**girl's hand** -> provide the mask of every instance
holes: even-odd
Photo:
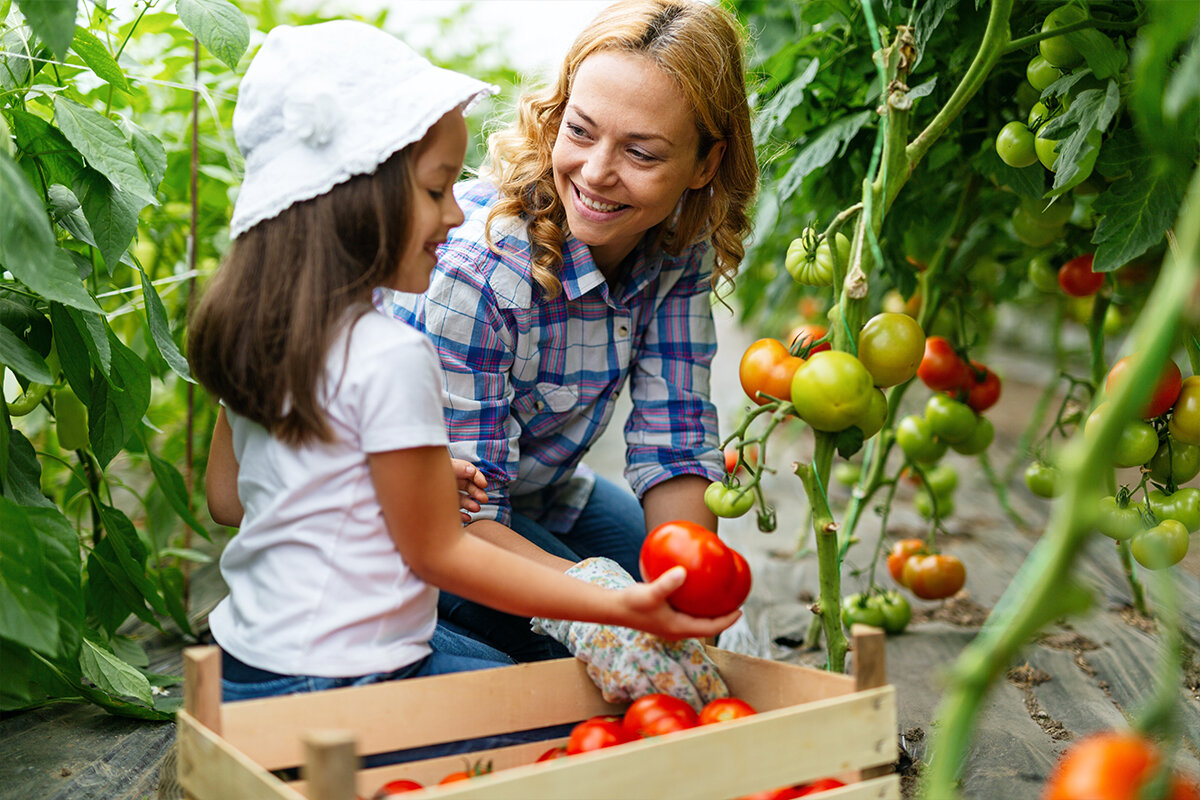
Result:
[[[682,585],[686,577],[686,570],[680,565],[666,571],[653,582],[637,583],[619,590],[620,601],[626,603],[633,618],[629,625],[672,641],[689,638],[714,636],[732,625],[741,615],[742,611],[736,610],[722,617],[710,618],[694,617],[675,610],[667,601],[667,597]]]
[[[471,521],[470,513],[479,512],[481,504],[487,501],[486,487],[487,483],[486,476],[468,461],[451,457],[450,461],[458,488],[461,521],[465,524]]]

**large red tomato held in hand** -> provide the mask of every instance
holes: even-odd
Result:
[[[717,534],[698,524],[687,521],[672,521],[658,526],[647,535],[640,552],[640,567],[644,580],[652,581],[674,566],[681,565],[687,569],[687,577],[683,585],[668,597],[670,605],[683,613],[698,617],[719,617],[738,609],[748,596],[751,586],[750,570],[744,558],[718,538]]]

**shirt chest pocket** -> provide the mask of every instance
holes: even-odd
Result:
[[[525,433],[540,436],[551,432],[562,425],[564,421],[562,415],[574,409],[579,404],[579,395],[577,387],[538,382],[532,390],[521,395],[513,400],[513,410]]]

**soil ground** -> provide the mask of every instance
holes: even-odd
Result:
[[[1151,687],[1158,641],[1154,623],[1131,612],[1129,589],[1110,544],[1096,539],[1077,564],[1078,574],[1095,589],[1096,601],[1090,614],[1056,623],[1031,642],[990,691],[982,707],[963,774],[963,795],[980,800],[1033,800],[1056,758],[1074,739],[1095,730],[1121,724],[1139,710]],[[975,635],[1042,533],[1050,505],[1027,491],[1020,476],[1025,460],[1016,456],[1017,442],[1052,371],[1041,358],[1016,348],[1011,356],[991,352],[986,360],[1005,379],[1002,399],[988,414],[998,432],[988,456],[997,473],[1020,463],[1006,487],[1011,507],[1022,523],[1005,513],[978,459],[948,454],[959,475],[954,513],[939,540],[943,549],[960,557],[969,571],[965,590],[946,602],[914,601],[915,615],[906,634],[887,639],[888,679],[897,689],[899,716],[897,738],[905,795],[910,797],[926,754],[945,669]],[[158,770],[175,737],[172,723],[145,723],[113,717],[89,706],[57,705],[0,718],[0,798],[59,800],[139,800],[158,797]],[[772,436],[766,461],[776,472],[765,479],[765,490],[777,509],[778,529],[769,535],[758,531],[752,516],[722,523],[722,534],[749,559],[755,580],[743,620],[720,637],[719,646],[778,660],[822,666],[823,652],[802,647],[818,585],[805,497],[789,465],[809,455],[812,435],[797,423]],[[1200,625],[1200,546],[1178,571],[1189,653],[1179,695],[1181,734],[1176,756],[1182,766],[1200,775],[1200,660],[1191,654]],[[864,589],[876,542],[926,534],[927,524],[912,511],[904,489],[883,533],[878,515],[866,513],[856,534],[860,541],[848,553],[843,592]],[[714,393],[726,431],[748,404],[736,380],[738,358],[753,336],[738,327],[729,313],[718,313],[721,348],[714,369]],[[619,422],[590,454],[589,463],[601,473],[619,479],[624,461]],[[179,675],[181,640],[160,635],[144,638],[153,670]],[[202,615],[220,596],[219,580],[197,580],[194,607]],[[835,483],[829,492],[836,514],[844,507],[850,490]],[[914,406],[924,401],[927,391],[915,386],[908,392]],[[881,567],[875,577],[885,587],[892,580]]]

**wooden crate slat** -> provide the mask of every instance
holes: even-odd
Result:
[[[709,646],[707,650],[725,680],[732,695],[743,699],[757,708],[774,708],[850,694],[856,690],[854,677],[798,665],[766,660]]]
[[[180,710],[176,715],[179,781],[187,797],[211,800],[234,798],[241,800],[305,800],[304,796],[285,784],[214,732],[202,725],[186,711]]]

